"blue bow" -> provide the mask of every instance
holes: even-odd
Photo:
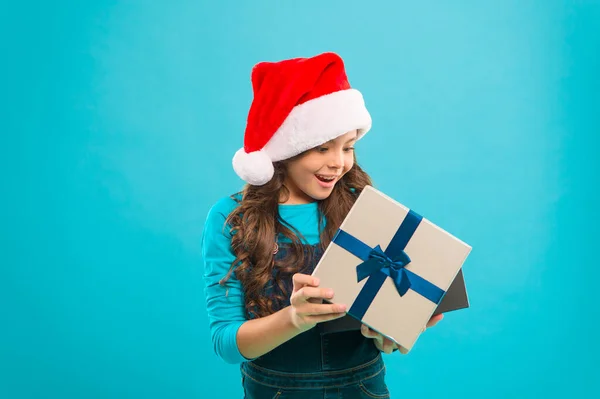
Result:
[[[422,217],[410,209],[408,214],[401,224],[384,252],[379,245],[373,248],[341,229],[338,230],[333,240],[337,245],[354,255],[363,261],[356,268],[358,281],[368,278],[348,312],[348,313],[361,320],[375,297],[387,278],[391,278],[401,297],[410,289],[421,296],[438,305],[446,292],[405,267],[412,262],[404,250],[421,221]]]
[[[381,248],[379,244],[375,248],[370,251],[368,260],[357,266],[357,277],[359,282],[379,271],[392,278],[400,296],[403,296],[411,286],[410,279],[406,272],[405,268],[411,261],[408,255],[403,250],[391,259]]]

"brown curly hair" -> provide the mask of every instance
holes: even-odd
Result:
[[[242,191],[232,196],[239,204],[229,215],[226,222],[229,226],[232,237],[231,248],[236,257],[225,277],[220,281],[220,285],[224,285],[234,271],[244,288],[246,316],[254,318],[266,316],[274,312],[273,308],[275,303],[279,303],[286,298],[276,294],[272,297],[264,295],[264,291],[269,283],[277,284],[282,292],[290,298],[282,282],[301,270],[307,254],[302,243],[302,235],[280,217],[278,207],[281,197],[287,198],[290,194],[284,184],[287,174],[286,163],[304,154],[300,154],[292,159],[274,163],[274,176],[267,184],[260,186],[246,185]],[[323,251],[329,244],[360,193],[366,185],[372,185],[370,177],[355,161],[353,166],[335,185],[330,196],[318,203],[319,215],[320,247]],[[280,234],[291,240],[288,256],[281,262],[274,263],[274,248],[276,237]],[[276,281],[272,281],[273,268],[277,268],[278,274]],[[241,193],[242,199],[238,199]]]

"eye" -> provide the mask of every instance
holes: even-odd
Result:
[[[354,147],[346,147],[348,148],[344,148],[345,153],[346,152],[350,152],[354,150]]]
[[[328,149],[327,147],[318,147],[317,146],[316,151],[320,153],[325,153]]]

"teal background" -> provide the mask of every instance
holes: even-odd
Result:
[[[473,246],[465,271],[472,307],[449,315],[436,327],[426,332],[410,355],[386,355],[391,397],[552,398],[600,395],[597,287],[600,276],[597,257],[600,220],[598,195],[600,112],[600,1],[308,1],[298,2],[263,1],[92,1],[78,2],[3,2],[0,8],[2,192],[0,234],[0,398],[233,398],[242,396],[238,366],[225,364],[213,354],[204,302],[200,242],[204,218],[211,204],[242,186],[231,167],[231,156],[240,147],[251,97],[250,69],[256,62],[335,51],[345,58],[351,83],[363,92],[374,120],[373,128],[357,148],[359,159],[381,189]]]

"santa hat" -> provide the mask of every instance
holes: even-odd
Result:
[[[275,62],[261,62],[254,66],[251,77],[254,96],[249,112],[244,139],[244,145],[233,157],[233,169],[243,180],[252,185],[263,185],[270,181],[274,173],[273,162],[285,160],[338,137],[357,128],[359,140],[371,128],[371,117],[365,106],[362,94],[358,90],[351,88],[346,75],[343,60],[335,53],[324,53],[310,58],[297,58]]]

